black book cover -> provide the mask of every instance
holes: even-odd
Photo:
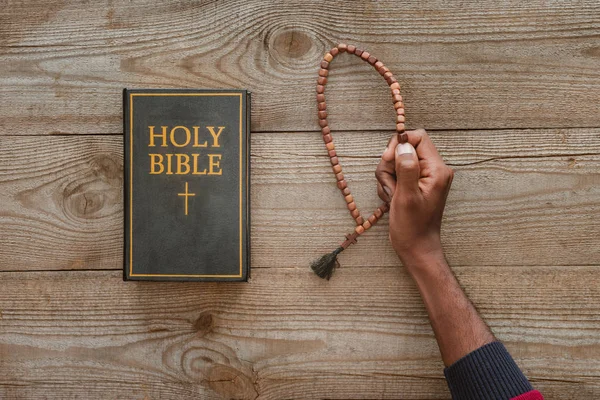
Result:
[[[164,90],[160,89],[136,90],[124,89],[125,244],[124,253],[124,280],[246,281],[249,274],[249,215],[250,93],[244,90]]]

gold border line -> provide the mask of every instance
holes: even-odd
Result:
[[[130,194],[130,266],[129,277],[173,277],[212,278],[241,278],[243,274],[243,233],[242,228],[243,224],[242,215],[242,199],[243,163],[242,159],[244,150],[242,147],[242,127],[243,123],[242,116],[242,103],[243,105],[242,93],[231,93],[227,92],[223,93],[163,93],[158,92],[154,93],[130,93]],[[240,270],[238,275],[218,275],[196,274],[133,274],[133,264],[133,97],[135,96],[239,96],[240,102],[239,138],[240,142],[239,154],[240,166],[239,178],[240,182],[239,188],[240,206],[239,218],[240,224]]]

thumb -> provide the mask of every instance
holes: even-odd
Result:
[[[395,160],[395,167],[397,183],[396,188],[396,192],[401,191],[418,191],[419,189],[418,183],[420,175],[419,161],[414,147],[409,143],[405,143],[396,145]]]

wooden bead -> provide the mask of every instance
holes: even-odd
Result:
[[[318,103],[318,110],[320,111],[322,111],[326,110],[326,104],[325,102],[322,102]]]
[[[359,56],[364,60],[366,60],[370,57],[370,53],[366,51],[362,51],[364,52]]]
[[[376,223],[378,219],[374,214],[369,217],[368,216],[368,220],[371,224],[372,225],[376,224]]]
[[[357,225],[362,225],[364,223],[364,219],[363,217],[359,215],[356,219],[355,217],[355,221]]]
[[[323,93],[319,93],[318,95],[317,93],[317,102],[325,102],[325,95]]]
[[[377,72],[382,76],[388,71],[386,71],[384,66],[383,66],[379,68],[378,67]]]
[[[332,142],[332,138],[331,134],[327,134],[323,135],[323,140],[325,143],[329,143]]]
[[[350,194],[345,196],[345,200],[348,204],[349,203],[353,202],[353,196]]]
[[[340,181],[344,180],[344,175],[340,172],[338,173],[336,173],[336,177],[337,181]]]
[[[396,109],[397,116],[398,115],[403,115],[405,114],[405,110],[403,107],[401,108]]]
[[[362,225],[360,225],[355,228],[355,232],[360,235],[360,234],[364,233],[365,230]]]
[[[397,83],[397,79],[393,76],[390,76],[390,77],[386,79],[386,81],[390,86],[394,84],[395,83]]]
[[[328,154],[330,158],[332,157],[336,157],[336,151],[334,150],[330,150],[329,149]]]
[[[348,45],[347,48],[347,52],[353,54],[355,51],[356,50],[356,46],[352,45]]]
[[[389,204],[385,203],[386,204],[382,204],[379,208],[382,212],[383,213],[385,213],[389,211]]]
[[[324,57],[323,56],[324,61],[329,62],[331,62],[333,60],[333,56],[330,52],[326,53]]]
[[[323,135],[329,134],[331,131],[329,127],[327,126],[321,129]]]
[[[400,86],[398,82],[396,82],[391,85],[390,86],[390,87],[392,90],[397,89],[399,90],[400,88]]]
[[[342,180],[337,182],[337,185],[340,190],[342,190],[347,187],[347,184],[345,180]]]
[[[372,226],[370,222],[369,221],[365,221],[362,225],[365,230],[367,230]]]
[[[362,55],[363,51],[363,50],[357,48],[354,52],[355,55],[360,57]]]
[[[405,124],[403,123],[397,123],[396,126],[396,130],[399,132],[404,132],[405,128]]]
[[[394,108],[396,109],[403,108],[403,103],[401,102],[395,102],[394,104]]]
[[[385,75],[383,75],[386,80],[390,77],[394,75],[388,70],[388,71],[383,74]]]
[[[328,76],[328,70],[326,69],[321,68],[319,71],[319,76],[326,77]]]
[[[405,121],[405,116],[403,115],[397,115],[397,117],[396,122],[399,123],[404,123]]]
[[[384,76],[385,74],[385,73],[389,72],[391,73],[389,69],[390,68],[388,68],[385,66],[384,65],[382,69],[384,72]]]
[[[339,49],[336,47],[335,47],[330,50],[331,55],[335,57],[339,52]]]
[[[332,165],[336,165],[339,164],[339,160],[338,160],[337,156],[333,156],[335,157],[330,157],[330,161]]]
[[[403,99],[401,95],[393,95],[393,97],[392,98],[394,103],[398,102],[402,102]]]
[[[379,219],[383,216],[383,212],[382,211],[380,208],[377,208],[374,213],[374,216],[378,219]]]
[[[369,64],[373,65],[377,62],[377,58],[373,56],[370,56],[367,61]]]
[[[357,207],[355,203],[353,202],[349,203],[347,203],[347,207],[351,212],[353,211],[357,211]]]
[[[319,122],[320,127],[323,128],[329,125],[328,124],[328,123],[326,119],[320,119]]]
[[[350,189],[347,187],[343,189],[342,192],[343,195],[346,196],[351,194]]]
[[[351,216],[355,219],[359,218],[360,217],[360,213],[358,209],[355,208],[354,210],[350,210],[351,212]]]
[[[338,48],[340,52],[344,52],[347,51],[348,46],[345,44],[343,43],[339,43],[341,44],[338,44],[337,48]]]
[[[378,70],[384,66],[384,64],[380,61],[376,61],[374,65],[374,67]]]
[[[400,95],[400,90],[398,89],[393,89],[391,90],[392,92],[392,96],[396,95]]]
[[[322,69],[327,69],[329,66],[329,62],[328,62],[324,60],[322,60],[320,65]]]
[[[326,85],[327,81],[327,78],[325,77],[321,77],[321,76],[317,79],[317,83],[320,85]]]
[[[405,132],[398,135],[398,139],[399,143],[403,144],[408,142],[408,136]]]
[[[324,93],[324,86],[322,85],[317,85],[316,88],[317,93]]]
[[[334,173],[337,174],[342,172],[342,169],[340,165],[338,164],[334,165],[332,167]]]
[[[327,117],[327,111],[318,111],[318,117],[321,119],[326,119]]]
[[[334,143],[332,142],[328,142],[330,143],[326,143],[326,147],[328,151],[334,150],[335,148]]]

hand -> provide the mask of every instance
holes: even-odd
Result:
[[[378,195],[384,201],[390,203],[389,236],[394,249],[409,272],[425,263],[421,261],[431,255],[443,258],[440,236],[441,222],[446,200],[453,177],[453,171],[445,165],[437,150],[424,129],[407,132],[408,143],[398,145],[397,135],[393,136],[384,152],[376,171],[378,183]]]

